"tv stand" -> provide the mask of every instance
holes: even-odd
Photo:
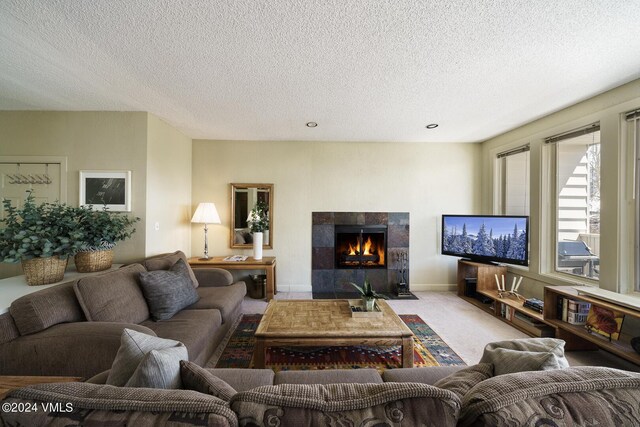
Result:
[[[545,320],[542,314],[523,306],[523,301],[509,296],[501,298],[498,292],[495,279],[496,273],[499,277],[507,275],[507,267],[503,265],[494,265],[460,259],[458,263],[457,281],[458,291],[458,296],[481,309],[527,334],[536,337],[551,337],[555,336],[556,329],[552,322]],[[472,283],[475,278],[475,296],[470,296],[466,290],[468,282]],[[509,287],[509,283],[505,284]]]

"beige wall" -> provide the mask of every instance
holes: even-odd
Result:
[[[543,285],[554,284],[565,285],[574,283],[544,274],[553,266],[545,265],[542,254],[549,250],[547,243],[551,237],[547,232],[548,204],[543,185],[551,171],[546,168],[544,145],[544,138],[599,121],[601,128],[601,248],[600,287],[614,291],[626,292],[631,290],[633,278],[633,219],[632,214],[633,200],[629,196],[631,171],[629,164],[630,153],[626,144],[626,135],[621,116],[624,112],[640,107],[640,79],[560,111],[482,143],[482,213],[491,213],[494,205],[494,190],[495,156],[498,152],[527,143],[531,143],[531,239],[530,252],[531,263],[529,271],[512,269],[516,273],[526,276],[523,286],[525,295],[542,296]]]
[[[132,215],[141,218],[132,239],[118,243],[115,250],[116,262],[128,262],[153,254],[181,249],[190,254],[191,227],[189,223],[191,203],[191,140],[158,118],[145,112],[0,112],[0,156],[51,156],[66,157],[68,168],[66,172],[67,188],[67,203],[77,206],[79,197],[79,170],[132,170]],[[0,278],[21,273],[18,267],[0,263]],[[155,230],[156,221],[160,226],[160,231]]]
[[[192,140],[175,129],[154,115],[148,114],[146,213],[146,256],[178,250],[183,250],[189,257],[191,249],[191,227],[190,223],[191,207],[191,168]]]
[[[480,208],[480,158],[481,148],[479,144],[456,144],[348,142],[274,142],[193,140],[193,208],[203,201],[214,202],[218,208],[223,224],[209,227],[209,252],[215,256],[243,252],[229,249],[230,203],[229,183],[274,183],[274,250],[265,250],[264,255],[278,256],[277,278],[279,289],[310,290],[311,262],[311,211],[388,211],[411,212],[410,264],[411,286],[415,289],[455,283],[456,258],[439,255],[439,216],[444,213],[476,213]],[[203,246],[203,231],[199,224],[192,229],[192,254],[201,254]]]

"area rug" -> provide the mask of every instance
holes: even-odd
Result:
[[[381,371],[401,367],[401,355],[400,346],[386,347],[352,346],[354,347],[335,346],[337,347],[316,347],[268,348],[266,356],[266,366],[276,371],[291,370],[375,368]],[[417,315],[398,315],[414,333],[414,367],[441,366],[463,366],[467,364]],[[212,359],[206,366],[220,368],[252,368],[255,343],[254,333],[261,319],[262,314],[252,314],[243,316],[219,356]]]

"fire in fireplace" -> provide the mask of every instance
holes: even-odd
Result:
[[[359,226],[345,225],[335,225],[335,236],[336,240],[335,249],[335,264],[336,268],[386,268],[387,250],[386,244],[387,227],[379,225],[363,225]]]

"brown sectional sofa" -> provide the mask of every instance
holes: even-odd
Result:
[[[196,303],[177,313],[169,320],[151,321],[148,307],[138,282],[139,272],[168,269],[180,258],[187,261],[182,251],[148,258],[139,263],[128,265],[116,270],[86,277],[26,295],[13,302],[8,313],[0,314],[0,375],[53,375],[89,377],[110,368],[120,345],[122,330],[126,328],[183,342],[187,348],[190,360],[198,364],[205,364],[241,312],[241,304],[246,291],[244,282],[233,283],[233,277],[228,271],[219,269],[198,269],[190,273],[200,299]]]
[[[8,425],[103,425],[179,426],[192,425],[215,426],[314,426],[327,425],[468,426],[595,425],[640,426],[640,374],[602,367],[583,367],[495,375],[492,364],[479,364],[468,367],[439,367],[386,370],[382,376],[372,369],[273,372],[267,369],[213,369],[207,370],[236,390],[229,401],[191,390],[166,390],[118,387],[94,383],[66,383],[37,385],[12,391],[2,403],[13,405],[40,405],[37,413],[10,411],[0,412],[0,419]],[[44,402],[71,404],[73,410],[68,413],[42,410]],[[90,380],[99,383],[106,378],[104,373]]]

